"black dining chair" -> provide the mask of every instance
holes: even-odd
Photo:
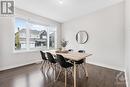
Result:
[[[78,61],[75,61],[76,64],[80,64],[84,63],[84,59],[82,59]],[[85,53],[85,50],[80,50],[77,52],[81,53]],[[70,62],[75,63],[73,61]]]
[[[49,69],[48,70],[51,68],[55,71],[56,71],[56,63],[57,63],[55,58],[54,57],[50,52],[46,52],[47,57],[50,64],[49,65]],[[54,77],[56,80],[55,76],[55,72],[54,74]],[[47,71],[47,72],[48,72],[49,71]]]
[[[80,59],[82,60],[76,61],[76,64],[80,64],[84,63],[84,59]],[[85,50],[80,50],[77,52],[81,53],[85,53]]]
[[[82,59],[78,61],[75,61],[75,63],[78,67],[80,70],[81,66],[83,70],[86,76],[87,76],[85,66],[85,61],[84,63],[85,59]],[[79,53],[85,53],[85,50],[78,50]],[[74,63],[74,61],[70,61],[73,63]]]
[[[69,52],[72,52],[74,50],[72,49],[68,49]]]
[[[85,53],[85,50],[78,50],[79,53]]]
[[[57,61],[60,65],[61,67],[58,75],[57,78],[58,79],[62,70],[64,69],[65,71],[65,87],[66,87],[67,83],[67,70],[69,73],[72,66],[73,68],[73,64],[69,62],[67,62],[63,56],[58,54],[57,55]]]
[[[50,60],[50,62],[55,64],[56,63],[56,59],[54,57],[50,52],[46,52],[48,60],[49,62]]]
[[[42,51],[40,51],[40,52],[42,59],[41,70],[43,70],[43,64],[45,66],[47,63],[48,62],[44,52]]]
[[[80,59],[82,60],[76,61],[76,63],[77,65],[82,67],[83,70],[86,76],[87,76],[86,72],[87,74],[85,67],[85,59]],[[85,50],[80,50],[77,52],[81,53],[85,53]]]
[[[74,50],[72,49],[68,49],[68,52],[72,52]],[[69,59],[65,58],[63,58],[67,61],[69,61]]]
[[[56,64],[57,63],[55,58],[54,57],[50,52],[46,52],[49,63],[50,61],[50,65],[55,71],[55,67],[54,67]]]

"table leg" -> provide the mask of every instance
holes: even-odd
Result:
[[[74,87],[76,87],[76,65],[74,61]]]
[[[85,62],[83,65],[86,76],[87,77],[88,77],[88,73],[87,68],[85,65]]]
[[[65,68],[65,87],[67,87],[67,70]]]

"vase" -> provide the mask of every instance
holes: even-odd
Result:
[[[62,47],[62,51],[65,51],[65,47]]]

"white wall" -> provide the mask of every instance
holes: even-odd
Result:
[[[125,17],[126,21],[125,20],[126,24],[126,30],[125,35],[126,33],[125,37],[126,35],[125,40],[126,38],[126,44],[124,45],[126,45],[125,49],[126,47],[125,52],[126,50],[126,56],[125,54],[126,58],[125,63],[126,68],[125,66],[126,70],[126,73],[127,81],[129,85],[128,87],[130,87],[130,0],[126,0],[125,5],[125,9],[126,13]]]
[[[41,61],[41,59],[39,51],[25,52],[14,53],[13,51],[14,45],[14,40],[15,42],[14,37],[14,17],[10,17],[6,16],[8,17],[0,17],[0,70],[3,70],[16,67],[23,65],[24,65],[37,62],[37,61]],[[54,25],[58,27],[58,31],[57,38],[58,39],[57,43],[59,43],[60,37],[60,26],[61,24],[55,21],[42,17],[38,16],[28,12],[22,11],[24,10],[16,9],[17,16],[19,13],[19,16],[26,18],[28,18],[32,19],[32,18],[40,23],[47,24],[49,24]]]
[[[122,70],[124,70],[124,11],[124,3],[122,2],[123,3],[119,3],[110,7],[108,7],[90,14],[83,17],[79,17],[79,18],[68,21],[64,23],[63,22],[62,33],[62,38],[63,38],[68,41],[69,41],[69,45],[68,43],[67,48],[71,48],[75,50],[83,49],[87,51],[86,52],[94,54],[92,56],[88,58],[88,62],[91,63],[107,67]],[[89,39],[87,43],[82,45],[77,43],[75,37],[77,32],[81,30],[84,30],[88,32],[89,36]]]

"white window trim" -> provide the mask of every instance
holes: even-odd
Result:
[[[53,27],[53,28],[55,28],[55,46],[54,46],[54,49],[49,49],[50,47],[49,47],[49,33],[47,33],[47,49],[44,49],[44,51],[48,51],[48,50],[54,50],[54,49],[57,49],[57,27],[56,26],[50,24],[50,25],[48,24],[49,25],[43,24],[43,23],[36,22],[33,20],[33,21],[30,21],[30,19],[27,18],[24,18],[25,17],[17,16],[14,18],[14,28],[16,28],[15,20],[16,18],[19,18],[24,20],[27,21],[27,23],[31,22],[30,23],[36,23],[36,24],[42,25],[42,26],[50,26],[48,27],[47,32],[49,32],[49,28]],[[13,51],[14,53],[35,52],[35,51],[40,51],[40,50],[43,50],[42,48],[34,48],[34,49],[31,49],[29,45],[29,41],[31,41],[29,40],[30,38],[29,38],[30,36],[29,36],[30,35],[29,29],[30,30],[30,27],[29,24],[27,24],[28,25],[27,28],[28,28],[26,32],[27,33],[27,39],[26,38],[27,46],[26,49],[17,50],[15,49],[15,35],[14,35],[14,41],[13,41]],[[14,29],[15,30],[15,29]],[[14,34],[14,33],[13,34]]]

